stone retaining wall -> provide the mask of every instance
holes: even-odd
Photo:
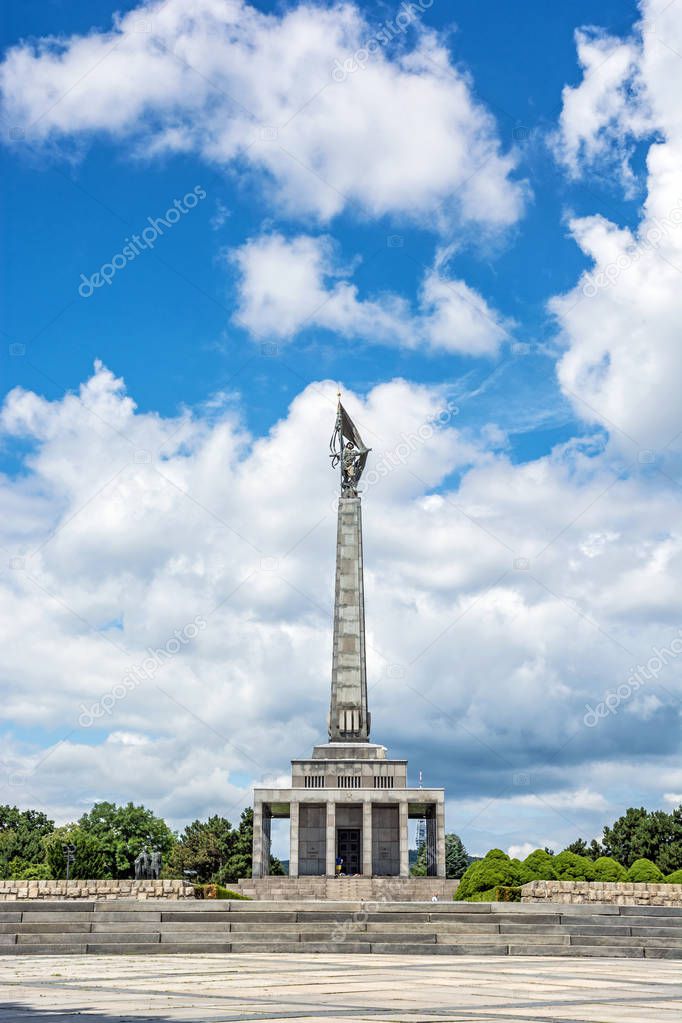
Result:
[[[146,880],[142,881],[128,880],[0,880],[0,902],[31,899],[42,900],[67,899],[108,900],[124,899],[131,900],[163,899],[167,900],[194,899],[194,886],[183,880]]]
[[[522,886],[522,903],[541,903],[547,901],[555,903],[572,904],[599,903],[623,905],[660,906],[682,907],[682,885],[668,884],[615,882],[555,881],[537,880]]]
[[[269,901],[292,900],[312,900],[349,901],[374,900],[382,902],[429,902],[434,894],[442,901],[451,901],[460,881],[425,877],[411,878],[389,877],[294,877],[269,875],[261,878],[241,879],[238,884],[230,884],[230,888],[252,899]]]

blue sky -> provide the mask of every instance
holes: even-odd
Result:
[[[219,254],[247,239],[273,211],[243,174],[227,175],[192,158],[141,161],[105,139],[97,139],[72,163],[61,153],[49,160],[26,153],[21,145],[3,149],[2,172],[11,201],[4,210],[9,245],[3,270],[8,306],[4,329],[12,340],[26,345],[26,357],[12,357],[3,345],[3,375],[8,385],[21,384],[53,398],[79,384],[98,357],[125,377],[140,407],[172,414],[181,404],[199,405],[216,388],[241,391],[250,426],[263,432],[281,415],[301,384],[324,372],[364,391],[386,377],[399,374],[421,382],[448,381],[458,393],[463,377],[472,388],[492,371],[489,360],[383,351],[358,343],[341,350],[329,332],[308,331],[293,355],[282,360],[249,359],[258,352],[246,334],[228,322],[234,307],[233,282]],[[636,199],[626,203],[611,182],[568,183],[558,173],[544,141],[561,108],[561,88],[578,80],[573,35],[576,26],[596,20],[595,4],[581,3],[548,11],[545,4],[524,3],[511,8],[496,2],[470,8],[434,3],[421,20],[447,34],[453,61],[473,75],[473,91],[496,120],[502,147],[519,147],[518,178],[528,178],[533,195],[523,218],[501,243],[469,238],[453,263],[457,271],[517,324],[512,337],[526,344],[551,343],[556,332],[545,309],[548,296],[568,288],[587,262],[564,228],[565,209],[585,214],[600,208],[622,222],[636,215]],[[369,220],[350,211],[335,219],[332,232],[346,258],[362,257],[357,280],[362,295],[390,288],[413,300],[422,267],[432,259],[433,235],[394,216]],[[89,273],[120,249],[125,238],[199,182],[208,190],[208,200],[152,254],[88,301],[77,301],[80,273]],[[576,426],[569,407],[556,408],[551,360],[535,356],[505,368],[490,400],[524,390],[524,401],[549,427],[518,436],[519,458],[540,453]],[[6,47],[32,37],[108,28],[113,10],[133,10],[134,4],[29,3],[4,9],[3,43]],[[616,34],[633,22],[635,4],[599,4],[598,24]],[[391,17],[391,6],[362,4],[367,23],[378,26]],[[477,421],[491,413],[486,402],[464,412]],[[230,213],[224,224],[212,230],[211,221],[223,205]],[[402,240],[402,249],[389,249],[386,238],[395,233]],[[275,225],[284,230],[297,226],[278,216]]]
[[[207,0],[112,4],[29,0],[4,9],[2,26],[3,324],[0,438],[5,563],[2,598],[17,617],[4,639],[22,642],[21,621],[31,623],[36,663],[11,656],[4,667],[7,801],[39,802],[65,820],[95,797],[145,800],[176,821],[248,802],[252,783],[285,776],[294,733],[306,748],[325,727],[334,521],[326,448],[337,380],[388,473],[365,500],[375,735],[449,788],[448,823],[471,847],[555,845],[594,833],[633,802],[672,806],[682,790],[678,767],[680,671],[672,657],[662,677],[590,732],[584,711],[675,635],[679,622],[679,485],[678,203],[682,202],[675,100],[680,14],[664,0],[453,5],[436,0],[340,83],[332,75],[399,15],[399,5],[253,4]],[[212,627],[164,668],[164,692],[143,686],[98,727],[79,727],[79,715],[176,628],[216,606]],[[85,298],[78,290],[157,219],[190,194],[202,196]],[[205,708],[223,738],[239,727],[241,752],[195,731],[184,700]],[[397,454],[403,436],[435,421],[444,408],[451,411],[405,458]]]

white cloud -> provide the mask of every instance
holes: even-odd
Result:
[[[9,393],[0,423],[6,437],[28,441],[23,471],[0,488],[0,542],[11,552],[0,575],[4,801],[48,807],[62,819],[78,814],[94,798],[143,800],[178,823],[196,815],[235,811],[249,802],[251,784],[285,774],[289,758],[304,754],[323,736],[328,697],[336,480],[322,455],[335,411],[335,383],[320,381],[304,390],[265,438],[249,437],[234,409],[170,418],[137,411],[122,382],[100,365],[78,395],[52,401],[19,389]],[[587,729],[584,712],[677,632],[682,565],[678,493],[661,478],[655,486],[635,477],[617,480],[607,453],[595,456],[588,442],[565,445],[546,458],[518,466],[486,449],[485,437],[464,436],[451,416],[424,432],[448,405],[444,390],[395,380],[376,387],[362,400],[348,392],[347,405],[372,449],[364,506],[369,674],[375,738],[448,787],[450,824],[476,852],[499,844],[566,844],[579,834],[593,834],[632,800],[652,803],[679,788],[676,753],[682,668],[673,660],[646,690],[661,701],[645,718],[620,713]],[[153,671],[146,658],[201,614],[208,624]],[[91,727],[84,727],[82,715],[110,693],[117,697]],[[9,532],[7,508],[26,510],[21,536]],[[594,536],[621,536],[592,558]],[[457,487],[441,485],[454,472],[462,476]],[[148,673],[126,688],[133,669]],[[600,794],[592,790],[594,770],[600,771]],[[46,745],[44,733],[65,741]]]
[[[616,137],[622,130],[635,136],[642,123],[640,95],[644,90],[650,108],[649,129],[658,133],[647,154],[647,195],[638,225],[624,228],[599,215],[571,218],[569,226],[572,236],[593,265],[568,294],[555,298],[550,305],[558,320],[566,350],[558,366],[559,381],[581,419],[607,427],[613,441],[629,458],[656,461],[680,450],[682,433],[678,384],[682,376],[682,348],[679,342],[679,325],[682,315],[682,120],[677,99],[682,89],[682,10],[679,6],[648,0],[642,4],[641,46],[626,45],[630,60],[634,60],[638,91],[634,94],[624,89],[618,92]],[[596,131],[605,122],[602,100],[592,92],[607,70],[623,65],[615,58],[600,69],[593,63],[593,75],[585,79],[584,105],[580,117],[569,101],[564,116],[583,121],[594,141],[593,153],[619,157],[620,143],[610,131]]]
[[[520,844],[513,844],[508,847],[508,855],[512,858],[524,859],[538,847],[533,844],[534,843],[527,842]]]
[[[615,168],[627,188],[632,187],[633,177],[629,162],[633,142],[651,131],[651,120],[645,97],[644,83],[640,75],[640,48],[636,41],[622,41],[593,30],[578,30],[575,36],[578,56],[583,74],[582,80],[577,87],[565,86],[562,95],[563,103],[558,132],[554,142],[555,152],[572,177],[579,177],[585,169]]]
[[[321,327],[350,338],[361,338],[366,342],[487,356],[495,354],[508,333],[505,323],[480,295],[460,280],[451,279],[435,269],[426,272],[420,288],[418,313],[414,313],[404,299],[393,293],[383,293],[371,299],[361,299],[356,285],[349,281],[355,266],[344,266],[336,255],[332,238],[303,235],[288,239],[277,233],[253,238],[231,253],[240,273],[237,321],[257,335],[287,339],[305,329]]]
[[[303,3],[281,15],[264,14],[241,0],[169,0],[144,4],[115,19],[112,31],[20,44],[9,51],[0,73],[5,125],[22,131],[30,143],[52,143],[104,133],[133,142],[142,157],[171,152],[193,152],[220,166],[250,169],[266,181],[281,210],[326,221],[347,207],[377,217],[388,213],[417,218],[435,228],[461,221],[496,230],[514,223],[523,211],[524,186],[512,180],[516,156],[502,151],[493,118],[473,96],[469,79],[454,66],[437,36],[415,25],[415,46],[377,47],[366,66],[338,81],[333,72],[372,38],[375,32],[355,5],[342,2],[325,9]]]

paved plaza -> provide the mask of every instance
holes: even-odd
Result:
[[[93,1023],[159,1021],[214,1023],[221,1021],[348,1021],[374,1023],[429,1021],[593,1021],[597,1023],[678,1023],[682,1016],[682,972],[678,961],[645,960],[470,957],[279,955],[250,954],[237,956],[205,955],[162,957],[126,956],[70,956],[12,957],[0,961],[0,1023],[64,1023],[78,1018]]]

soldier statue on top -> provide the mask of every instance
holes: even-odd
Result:
[[[339,396],[335,429],[330,442],[330,455],[333,467],[341,465],[341,488],[342,496],[349,497],[354,497],[358,496],[357,486],[365,466],[368,454],[371,449],[365,446],[352,420],[341,404]]]

